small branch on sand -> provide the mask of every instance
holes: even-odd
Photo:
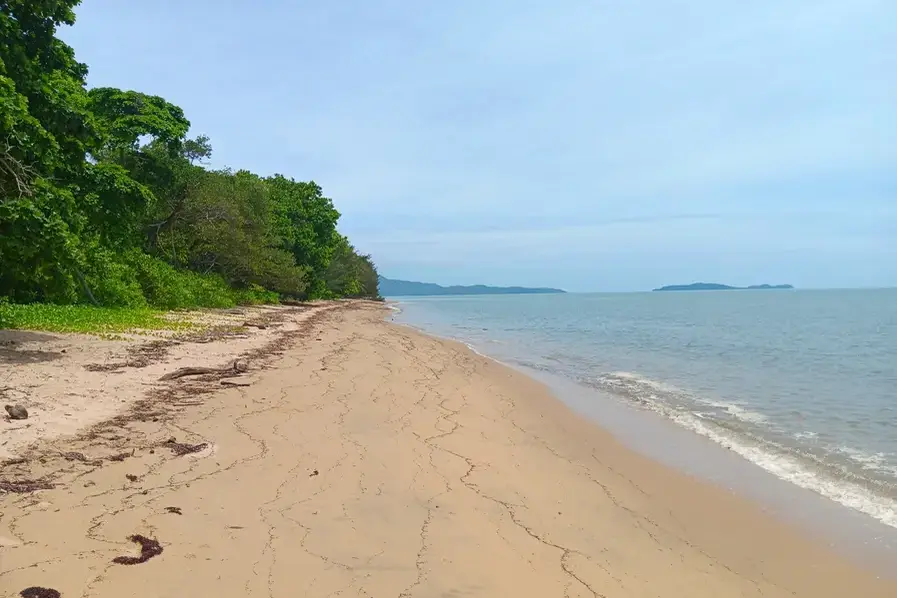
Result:
[[[226,379],[222,379],[219,384],[226,386],[243,387],[247,387],[251,385],[250,383],[246,382],[239,382],[234,380]]]
[[[165,381],[172,380],[187,376],[210,374],[218,373],[222,370],[216,368],[200,367],[184,367],[164,375],[158,379],[161,381]]]
[[[237,359],[230,365],[224,368],[194,367],[184,367],[164,375],[158,379],[161,381],[168,381],[177,379],[182,377],[199,375],[231,373],[235,375],[241,374],[248,370],[246,363]]]

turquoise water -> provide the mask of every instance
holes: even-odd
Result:
[[[447,337],[463,340],[479,351],[512,364],[549,373],[598,390],[595,400],[614,400],[648,410],[732,450],[776,476],[866,514],[897,529],[897,289],[828,291],[743,291],[612,294],[533,295],[395,299],[396,320]]]

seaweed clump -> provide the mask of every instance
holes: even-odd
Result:
[[[0,491],[12,493],[28,493],[40,490],[46,490],[54,488],[53,484],[48,482],[36,480],[19,480],[17,481],[0,481]]]
[[[143,563],[156,556],[162,553],[163,549],[159,542],[155,539],[151,539],[141,535],[132,535],[127,539],[141,546],[141,553],[139,557],[127,556],[120,556],[113,559],[113,563],[127,565],[134,565]]]

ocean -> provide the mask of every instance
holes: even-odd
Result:
[[[596,391],[591,401],[613,401],[656,414],[683,428],[723,446],[775,476],[897,528],[897,289],[877,290],[819,290],[678,292],[395,298],[396,321],[445,337],[461,340],[479,352],[523,369],[548,374]]]

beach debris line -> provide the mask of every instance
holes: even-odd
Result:
[[[128,452],[124,452],[113,455],[107,458],[110,461],[122,462],[127,458],[134,456],[134,450]]]
[[[4,406],[10,420],[23,420],[28,418],[29,416],[28,412],[26,408],[20,404],[10,405],[8,404]]]
[[[187,376],[191,376],[211,374],[229,374],[238,375],[248,371],[248,366],[243,360],[236,360],[229,365],[223,368],[197,367],[183,367],[164,375],[159,378],[160,381],[168,381],[178,379]]]
[[[157,540],[148,538],[142,535],[133,535],[128,538],[131,542],[138,543],[141,547],[141,553],[139,557],[127,556],[120,556],[113,559],[113,563],[125,565],[134,565],[143,563],[163,552],[163,548]]]
[[[19,594],[22,598],[61,598],[61,594],[58,590],[36,586],[32,586],[21,591]]]
[[[84,463],[91,466],[102,466],[104,460],[100,459],[88,459],[83,453],[79,452],[72,451],[63,453],[60,455],[67,461],[75,461]]]
[[[0,481],[0,491],[10,493],[28,493],[40,490],[46,490],[54,488],[54,484],[45,481],[37,480],[27,480],[7,481]]]

